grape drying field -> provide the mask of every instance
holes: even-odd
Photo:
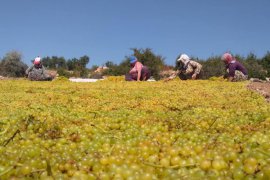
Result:
[[[49,82],[33,82],[25,80],[6,80],[0,81],[0,179],[131,179],[145,180],[150,179],[270,179],[270,104],[260,95],[247,89],[247,82],[235,83],[205,80],[191,81],[174,80],[169,82],[125,82],[115,78],[93,83],[75,83],[62,79]]]

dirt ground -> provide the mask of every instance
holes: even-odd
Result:
[[[270,103],[270,82],[249,82],[251,83],[247,85],[247,88],[251,90],[257,91],[258,92],[265,97],[268,102]]]

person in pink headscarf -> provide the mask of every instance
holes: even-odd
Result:
[[[228,81],[243,81],[248,79],[248,72],[246,68],[239,62],[229,53],[225,53],[224,55],[223,53],[222,59],[225,64],[228,74]]]
[[[31,66],[26,70],[26,74],[28,78],[32,81],[49,81],[53,79],[51,76],[46,73],[45,68],[42,64],[41,62],[41,58],[38,56],[37,56],[34,61],[32,66]]]

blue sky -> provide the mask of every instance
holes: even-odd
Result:
[[[90,58],[89,67],[102,64],[109,60],[119,64],[125,57],[132,54],[131,48],[151,48],[155,53],[164,57],[167,64],[173,65],[177,56],[181,53],[205,59],[214,55],[219,55],[226,51],[245,56],[250,52],[254,53],[261,58],[270,48],[270,0],[264,0],[142,0],[21,0],[1,0],[0,9],[0,58],[13,49],[22,53],[24,62],[30,65],[30,60],[37,56],[63,56],[67,58],[80,57],[87,54]]]

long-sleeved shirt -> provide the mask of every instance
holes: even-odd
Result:
[[[178,75],[181,74],[181,73],[186,75],[197,74],[197,75],[200,74],[202,67],[202,65],[200,63],[190,60],[185,67],[186,68],[184,68],[179,69],[168,78],[172,79],[174,78]]]
[[[48,77],[47,76],[45,73],[45,69],[43,65],[34,65],[30,66],[26,71],[27,76],[28,74],[29,79],[34,80],[42,80]]]
[[[245,75],[249,74],[248,73],[245,67],[239,62],[234,60],[235,61],[232,61],[228,64],[226,68],[229,70],[229,77],[234,77],[235,75],[235,71],[237,70],[241,72]]]

